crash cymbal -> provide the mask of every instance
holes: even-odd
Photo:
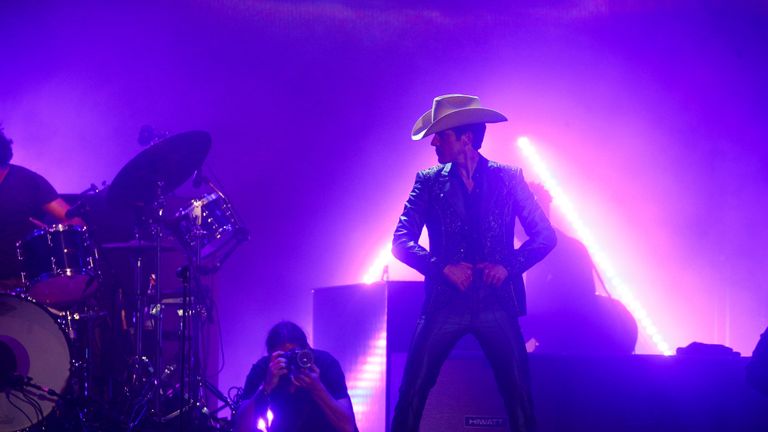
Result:
[[[143,150],[126,164],[118,173],[108,189],[108,199],[110,203],[115,204],[146,205],[152,203],[160,195],[165,195],[176,189],[193,175],[201,166],[207,155],[211,145],[211,138],[209,133],[202,131],[191,131],[170,136]]]

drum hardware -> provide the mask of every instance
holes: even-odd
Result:
[[[77,339],[79,333],[77,329],[75,323],[80,322],[88,322],[95,319],[105,317],[106,313],[96,308],[91,308],[85,307],[81,309],[79,308],[72,308],[64,310],[60,310],[50,306],[46,306],[46,309],[57,318],[57,320],[71,339]]]
[[[155,377],[155,372],[153,368],[152,363],[147,357],[136,357],[132,358],[128,368],[128,373],[125,382],[124,392],[129,402],[126,411],[123,415],[124,419],[124,423],[128,431],[134,430],[142,421],[146,415],[149,408],[149,404],[155,393],[158,386],[158,381]]]
[[[199,361],[197,344],[199,333],[198,328],[199,320],[192,321],[190,306],[192,283],[194,276],[194,266],[184,266],[177,271],[177,276],[182,280],[182,302],[180,326],[180,350],[178,406],[178,411],[163,418],[166,422],[178,416],[182,430],[186,419],[183,415],[186,410],[199,404],[200,392],[199,384],[200,376],[198,367]],[[200,246],[198,242],[197,247],[197,258],[199,263]],[[200,232],[198,224],[198,229],[194,230],[196,234]],[[194,331],[190,326],[195,325]]]
[[[140,239],[136,239],[124,242],[115,242],[102,244],[100,249],[118,250],[143,251],[152,251],[158,247],[157,242]],[[163,252],[170,252],[178,249],[176,245],[177,244],[161,240],[160,249]]]
[[[146,274],[144,253],[151,253],[158,270],[161,264],[161,251],[168,249],[163,244],[161,231],[158,224],[149,218],[150,232],[154,233],[155,241],[138,240],[110,245],[109,248],[129,250],[136,253],[133,266],[136,286],[135,310],[126,324],[134,339],[134,356],[130,358],[124,382],[123,391],[126,406],[121,415],[121,423],[129,431],[137,429],[151,416],[158,412],[161,396],[158,391],[158,380],[155,375],[162,363],[162,352],[161,317],[152,306],[160,296],[160,290],[158,273]],[[155,332],[153,344],[149,346],[144,345],[147,332]],[[162,208],[159,204],[154,208]]]
[[[200,261],[201,240],[206,235],[206,256],[218,259],[209,269],[218,269],[225,258],[231,254],[232,245],[242,243],[243,232],[228,202],[222,193],[210,185],[216,192],[191,203],[189,208],[180,210],[171,218],[165,216],[166,196],[197,172],[196,179],[200,178],[200,168],[210,147],[210,136],[204,132],[189,132],[162,138],[143,150],[122,168],[108,189],[107,204],[116,208],[130,208],[141,214],[136,223],[136,232],[149,229],[149,240],[145,241],[136,236],[134,241],[105,244],[104,249],[125,249],[138,252],[134,266],[136,286],[135,312],[130,327],[135,336],[135,356],[130,362],[125,391],[129,407],[121,422],[131,429],[153,422],[178,422],[182,428],[191,421],[198,425],[198,416],[209,417],[201,398],[198,337],[203,314],[197,311],[202,307],[197,299],[201,290],[196,271]],[[184,248],[191,263],[182,279],[183,285],[180,320],[180,351],[178,367],[162,368],[163,337],[161,288],[156,274],[147,277],[140,252],[156,252],[152,258],[160,269],[161,251],[165,249],[162,228],[169,229],[178,242]],[[155,338],[151,347],[144,344],[144,331],[153,331]],[[198,223],[183,225],[193,215]],[[171,379],[179,384],[168,387]]]
[[[248,239],[248,232],[240,223],[228,199],[199,169],[194,175],[193,186],[198,187],[205,183],[211,191],[200,198],[191,200],[188,206],[177,211],[170,225],[172,232],[187,254],[190,264],[177,269],[177,276],[182,282],[181,298],[162,300],[162,307],[171,304],[180,304],[178,311],[180,318],[179,332],[180,354],[178,368],[174,368],[178,376],[176,388],[164,392],[165,398],[174,397],[177,410],[160,418],[161,422],[178,421],[182,429],[187,423],[198,424],[202,421],[216,422],[215,412],[209,412],[202,401],[203,389],[207,390],[220,399],[227,401],[220,392],[213,392],[209,389],[214,387],[201,375],[200,340],[202,323],[206,318],[206,295],[200,281],[200,276],[211,274],[217,271],[240,244]]]
[[[159,273],[151,273],[145,285],[142,267],[143,256],[137,252],[135,265],[136,299],[136,310],[132,327],[135,338],[135,356],[131,361],[131,366],[135,368],[147,362],[149,358],[154,358],[154,363],[149,370],[151,374],[160,369],[162,365],[162,340],[160,316],[155,316],[155,344],[151,353],[144,347],[145,329],[152,329],[151,321],[153,317],[148,309],[151,297],[156,304],[160,298]],[[165,205],[165,199],[162,194],[163,182],[158,182],[156,189],[156,196],[151,206],[153,212],[144,220],[152,237],[153,241],[143,242],[138,238],[132,243],[136,245],[153,244],[152,248],[153,258],[157,269],[161,269],[161,252],[163,248],[163,235],[160,223]],[[131,396],[137,407],[142,405],[141,415],[134,419],[135,412],[128,419],[128,425],[139,424],[146,411],[146,405],[151,402],[153,406],[153,411],[157,412],[160,403],[159,398],[155,391],[157,379],[152,378],[153,386],[146,386],[142,392]],[[132,249],[141,253],[142,246]]]
[[[201,334],[202,321],[206,316],[205,302],[196,301],[197,298],[207,299],[200,281],[200,275],[214,273],[240,244],[247,239],[247,231],[241,227],[225,195],[198,171],[196,177],[203,178],[213,192],[191,202],[189,207],[177,213],[174,221],[178,240],[182,243],[190,258],[190,264],[177,269],[177,277],[182,281],[182,290],[180,314],[180,358],[178,370],[179,377],[178,381],[177,410],[161,418],[165,422],[177,418],[182,429],[187,421],[196,424],[206,421],[210,423],[215,421],[215,412],[210,412],[202,401],[203,390],[214,387],[202,377],[201,368],[199,339]],[[212,265],[204,266],[202,261],[207,258],[214,258]],[[213,395],[220,399],[223,395],[217,390]],[[172,303],[169,298],[165,303]]]
[[[231,413],[234,415],[236,411],[235,401],[231,399],[206,379],[202,379],[201,382],[202,386],[217,398],[221,403],[223,404],[211,412],[211,414],[215,414],[225,409],[230,409]]]
[[[160,254],[162,247],[161,229],[166,196],[186,181],[200,168],[210,149],[211,137],[207,132],[199,131],[186,132],[168,136],[158,136],[151,128],[141,128],[140,137],[150,135],[147,139],[140,139],[141,143],[149,145],[128,162],[118,173],[110,185],[107,195],[107,203],[119,208],[132,207],[139,210],[148,209],[151,214],[145,215],[143,223],[137,222],[137,232],[140,225],[148,226],[152,237],[150,243],[155,244],[157,253],[155,257],[158,270],[160,266]],[[140,357],[144,356],[141,342],[147,293],[142,290],[141,263],[140,258],[136,262],[138,303],[136,320],[137,346],[136,356]],[[156,295],[155,304],[160,302],[160,282],[156,274],[152,282]],[[155,361],[159,363],[161,351],[158,347]],[[154,370],[161,369],[157,363]]]
[[[248,236],[248,232],[240,223],[228,199],[200,170],[210,148],[210,136],[205,132],[187,132],[154,140],[120,170],[109,187],[100,190],[93,185],[80,194],[67,217],[84,217],[90,228],[68,225],[59,225],[38,230],[18,247],[20,259],[29,263],[25,276],[25,293],[37,300],[20,295],[2,294],[0,298],[0,360],[4,351],[14,353],[13,362],[0,362],[0,388],[6,381],[17,383],[23,380],[33,402],[13,399],[22,409],[17,409],[0,399],[0,419],[11,409],[13,421],[25,427],[47,423],[56,401],[75,409],[77,429],[84,431],[93,414],[87,404],[97,402],[92,386],[95,341],[94,330],[103,330],[102,316],[119,332],[120,324],[136,339],[128,345],[136,353],[122,357],[127,364],[121,368],[115,389],[120,393],[117,399],[102,402],[120,429],[137,430],[160,424],[222,429],[228,426],[214,415],[232,403],[203,377],[200,351],[203,322],[207,319],[208,295],[200,280],[201,276],[215,273]],[[181,269],[182,293],[177,299],[162,298],[157,272],[148,269],[148,262],[160,269],[161,252],[179,249],[180,245],[190,263]],[[127,262],[135,275],[135,284],[110,291],[102,287],[100,265],[109,270],[108,256],[99,261],[98,251],[117,250],[135,253]],[[163,334],[162,310],[166,306],[179,316],[178,330],[180,349],[178,362],[165,366],[163,360],[163,341],[171,336]],[[211,190],[170,212],[165,198],[194,174],[193,187],[205,185]],[[23,309],[46,329],[31,336],[17,337],[23,331],[5,326],[6,310]],[[109,305],[98,303],[107,313],[96,307],[85,308],[85,300],[95,304],[103,293],[119,296],[135,288],[136,298],[127,308],[110,309]],[[203,401],[204,392],[209,392],[225,404],[220,409],[209,411]],[[100,216],[97,211],[103,211],[110,224],[91,224],[90,217]],[[118,225],[112,222],[115,214],[120,217],[120,236],[99,238],[99,234],[110,236]],[[45,367],[46,373],[39,373],[40,358],[54,365]],[[29,368],[24,352],[38,367]],[[51,392],[33,389],[31,383]],[[52,373],[57,379],[54,383],[48,378]],[[97,426],[92,430],[114,430]],[[131,230],[137,234],[129,241]]]

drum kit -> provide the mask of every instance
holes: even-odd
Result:
[[[202,277],[214,273],[248,236],[225,195],[201,170],[211,145],[210,135],[202,130],[159,137],[128,162],[109,185],[100,190],[93,186],[77,196],[66,217],[84,219],[86,226],[56,224],[35,230],[18,243],[17,249],[22,268],[23,286],[16,291],[0,293],[0,431],[45,430],[225,430],[227,421],[216,417],[217,410],[208,409],[204,392],[219,399],[222,409],[232,402],[202,376],[201,332],[211,314],[211,294]],[[160,280],[161,262],[167,250],[177,250],[182,264],[176,272],[181,291],[168,294],[175,281]],[[193,188],[206,187],[203,196],[183,201],[172,194],[191,178]],[[178,348],[172,363],[162,345],[171,337]],[[170,337],[162,322],[164,315],[174,316],[177,325]],[[128,278],[122,268],[134,273]]]

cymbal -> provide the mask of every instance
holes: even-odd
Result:
[[[209,132],[199,131],[190,131],[170,136],[150,146],[142,151],[132,159],[120,170],[107,190],[108,200],[114,204],[122,203],[133,204],[151,204],[159,195],[165,195],[179,187],[195,173],[202,165],[211,147],[211,138]]]
[[[157,248],[157,244],[155,241],[143,240],[134,240],[136,239],[124,242],[120,242],[106,243],[100,246],[103,249],[111,249],[134,250],[153,250]],[[161,242],[160,247],[161,251],[171,251],[177,249],[175,245],[167,242]]]

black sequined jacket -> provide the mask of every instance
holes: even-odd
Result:
[[[507,166],[480,157],[474,175],[483,182],[480,191],[480,241],[484,261],[503,265],[510,274],[497,290],[496,297],[511,308],[518,315],[525,315],[526,309],[523,273],[546,256],[556,245],[555,231],[529,189],[519,168]],[[452,171],[451,163],[435,166],[417,173],[415,182],[395,230],[392,251],[395,257],[424,275],[426,295],[422,313],[428,313],[446,303],[451,293],[457,290],[441,273],[446,264],[463,262],[467,252],[463,232],[469,228],[464,203],[464,192],[461,178]],[[528,238],[516,250],[514,246],[515,218],[519,220]],[[429,250],[417,243],[425,224],[429,235]]]

